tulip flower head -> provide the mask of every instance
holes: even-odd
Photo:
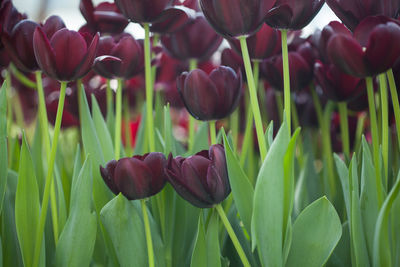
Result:
[[[218,120],[227,117],[232,113],[239,103],[242,87],[242,80],[240,71],[236,73],[229,67],[221,66],[213,70],[208,76],[204,71],[197,69],[188,73],[186,72],[182,73],[177,79],[177,87],[183,101],[187,109],[192,116],[199,120],[207,121],[208,120]]]
[[[200,208],[209,208],[223,201],[229,194],[231,190],[229,182],[228,174],[224,149],[223,145],[217,144],[210,147],[208,151],[204,150],[194,155],[187,158],[179,157],[173,158],[171,154],[169,155],[167,169],[167,177],[168,181],[174,188],[179,195],[193,205]]]
[[[128,158],[123,158],[117,161],[113,160],[107,163],[105,167],[100,166],[100,172],[105,182],[111,191],[116,195],[121,193],[129,200],[143,199],[156,194],[162,190],[166,182],[165,169],[167,162],[163,154],[158,152],[152,152],[141,156],[136,156]]]

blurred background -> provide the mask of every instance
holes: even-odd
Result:
[[[61,16],[69,29],[78,30],[80,26],[84,24],[84,20],[79,10],[79,0],[13,0],[14,4],[20,12],[25,12],[31,20],[40,21],[51,15],[57,15]],[[306,36],[313,32],[316,28],[321,29],[332,20],[337,20],[337,18],[327,5],[325,4],[318,15],[314,19],[311,24],[304,29],[304,35]],[[138,38],[143,38],[144,32],[140,26],[131,23],[126,30]],[[101,0],[93,0],[94,6],[103,1]]]

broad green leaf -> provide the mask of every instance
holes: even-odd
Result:
[[[92,173],[90,160],[87,158],[80,172],[73,185],[71,192],[70,214],[60,237],[56,250],[56,266],[89,266],[91,261],[96,238],[97,224],[96,214],[91,212],[92,186]]]
[[[233,152],[230,146],[224,131],[222,131],[223,135],[227,165],[230,183],[235,204],[237,208],[246,230],[250,233],[251,229],[251,220],[252,216],[253,206],[254,189],[247,176],[243,170],[237,158]]]
[[[207,229],[206,236],[205,236],[207,251],[207,266],[212,267],[221,267],[221,258],[218,234],[219,234],[219,225],[218,214],[214,211],[212,215],[211,216]]]
[[[169,105],[165,106],[164,107],[164,142],[165,140],[164,153],[167,157],[169,153],[171,153],[175,156],[177,155],[176,150],[176,145],[175,147],[176,142],[173,135],[172,128],[172,124]]]
[[[266,142],[267,150],[268,151],[273,141],[273,135],[274,123],[272,120],[267,127],[266,131],[265,132],[265,137],[264,137]]]
[[[6,82],[4,82],[2,87],[0,90],[0,158],[1,156],[0,165],[0,215],[2,211],[3,202],[5,194],[7,180],[8,164],[8,156],[7,133],[7,101],[6,86]]]
[[[286,266],[295,266],[319,267],[324,265],[330,256],[340,239],[342,234],[342,226],[338,214],[333,206],[326,197],[322,197],[311,204],[303,210],[294,223],[293,228],[293,239],[289,255]]]
[[[205,122],[196,121],[198,126],[197,132],[196,132],[194,140],[195,140],[194,143],[192,150],[193,151],[188,152],[188,155],[191,155],[196,153],[202,150],[208,149],[209,147],[209,131],[208,124],[209,123]]]
[[[198,227],[197,234],[194,247],[190,266],[193,267],[204,267],[208,266],[207,261],[207,244],[205,234],[204,224],[203,219],[203,214],[200,214],[198,222]]]
[[[75,187],[76,181],[82,168],[82,164],[81,151],[79,144],[76,151],[76,153],[74,162],[73,177],[72,175],[71,188]]]
[[[350,228],[348,223],[346,220],[346,222],[342,224],[342,235],[340,240],[333,252],[326,265],[327,266],[331,267],[335,267],[352,266],[351,253],[351,246],[349,228]]]
[[[42,140],[42,136],[40,124],[39,119],[36,124],[35,131],[35,133],[33,141],[31,148],[32,159],[34,163],[36,172],[36,176],[39,190],[40,200],[42,196],[44,190],[46,174],[44,169],[47,165],[45,153]]]
[[[23,135],[22,146],[20,156],[20,165],[18,177],[18,182],[15,201],[15,220],[19,243],[22,254],[23,260],[25,266],[32,266],[35,247],[36,231],[31,229],[37,229],[39,221],[39,210],[40,212],[39,193],[35,175],[33,162],[31,156],[26,140],[25,135]]]
[[[146,116],[147,118],[146,111],[146,104],[144,101],[141,111],[141,118],[139,128],[137,133],[134,151],[135,156],[136,155],[140,154],[141,155],[145,153],[148,149],[146,145],[145,138],[146,140]]]
[[[373,256],[373,262],[375,267],[389,267],[393,266],[393,262],[392,255],[390,247],[389,230],[389,222],[390,212],[395,201],[398,198],[400,189],[400,171],[396,182],[382,206],[377,219],[375,233],[374,237]]]
[[[341,182],[344,199],[345,203],[347,216],[349,217],[351,213],[350,210],[351,205],[351,201],[349,185],[349,171],[346,165],[342,159],[336,154],[334,154],[334,159],[336,164],[336,168],[338,173],[339,178]]]

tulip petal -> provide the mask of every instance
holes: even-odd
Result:
[[[153,195],[159,192],[164,186],[166,182],[166,179],[165,168],[167,164],[165,157],[162,153],[157,152],[153,152],[148,154],[144,160],[144,162],[148,168],[149,168],[152,173],[152,179],[150,182],[150,191],[151,195]]]
[[[117,165],[117,161],[113,160],[109,162],[108,162],[104,169],[101,165],[100,168],[100,172],[104,181],[109,188],[115,195],[119,194],[119,191],[114,181],[114,175],[115,169]]]
[[[110,56],[100,56],[95,59],[93,68],[95,72],[104,77],[108,79],[112,79],[116,77],[120,72],[121,67],[122,63],[122,60],[116,57]]]
[[[55,54],[53,49],[48,39],[43,31],[40,27],[37,27],[34,33],[33,43],[34,47],[34,51],[37,62],[40,67],[45,74],[53,78],[57,78],[58,77],[56,69]]]
[[[269,11],[266,19],[266,23],[272,27],[285,29],[290,27],[293,16],[294,15],[292,10],[288,3],[280,5],[279,5],[273,8]]]
[[[94,60],[96,56],[99,38],[100,35],[97,33],[94,37],[89,47],[86,52],[85,56],[84,57],[78,66],[74,76],[72,80],[75,80],[80,78],[87,74],[90,70],[93,64]]]
[[[159,16],[152,24],[150,30],[157,33],[173,33],[181,28],[191,20],[195,19],[196,15],[195,11],[189,8],[182,6],[176,6],[169,8],[165,9]]]
[[[51,39],[52,37],[57,31],[66,27],[63,20],[58,16],[53,15],[46,19],[46,20],[42,27],[43,30],[46,34],[48,39]]]

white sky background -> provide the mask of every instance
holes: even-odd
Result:
[[[48,16],[53,15],[58,15],[63,18],[64,21],[69,29],[77,30],[80,26],[84,24],[85,22],[79,10],[79,0],[48,0],[49,3],[47,12]],[[312,23],[303,30],[305,36],[310,35],[316,28],[321,29],[331,21],[333,20],[337,20],[337,18],[327,5],[325,4],[319,13],[312,22]],[[29,18],[34,20],[37,17],[40,0],[13,0],[13,2],[19,11],[27,13]],[[137,38],[144,38],[144,32],[140,26],[136,24],[130,23],[127,30]],[[103,2],[100,0],[93,0],[95,5],[100,2]]]

